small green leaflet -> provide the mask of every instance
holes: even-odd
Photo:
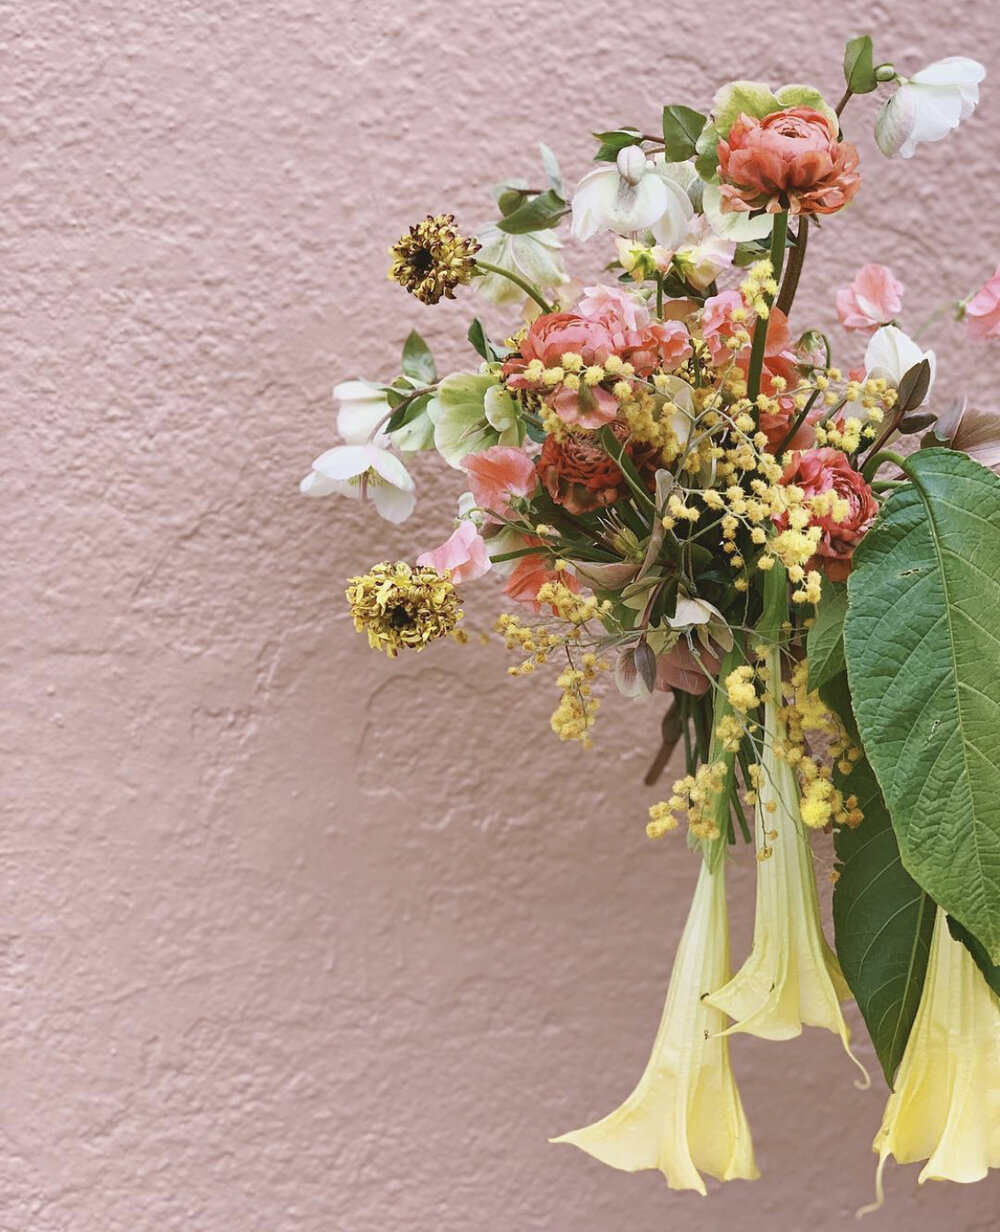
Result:
[[[844,976],[860,1007],[888,1083],[891,1087],[915,1017],[925,978],[936,906],[903,868],[889,815],[871,767],[862,759],[847,777],[837,773],[836,786],[846,794],[856,794],[865,819],[856,829],[836,829],[834,839],[840,874],[834,886],[833,905],[836,948]]]
[[[694,109],[681,105],[666,105],[663,110],[662,122],[666,157],[668,161],[685,161],[696,154],[696,143],[707,121],[707,117]]]
[[[871,37],[864,35],[851,40],[845,45],[844,76],[848,89],[854,94],[866,94],[874,91],[878,84],[873,64],[873,50]]]
[[[695,110],[682,105],[668,105],[664,107],[662,117],[665,154],[668,161],[684,161],[694,156],[696,152],[696,143],[707,121],[707,117]]]
[[[558,193],[550,189],[516,206],[496,223],[498,228],[510,234],[521,234],[555,227],[568,211],[569,207],[566,202]]]
[[[629,127],[624,127],[616,130],[611,130],[592,134],[600,143],[598,151],[594,157],[594,161],[605,161],[614,162],[622,149],[637,144],[642,140],[640,130]]]
[[[808,632],[807,643],[808,673],[808,686],[810,691],[816,691],[842,671],[845,665],[842,633],[847,607],[847,591],[845,586],[824,581],[822,599],[818,607],[815,622]]]
[[[433,383],[437,376],[435,363],[429,347],[419,333],[412,329],[403,346],[401,366],[404,374],[420,384],[428,385]]]

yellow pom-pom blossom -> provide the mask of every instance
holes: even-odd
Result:
[[[442,297],[454,298],[454,287],[470,281],[475,270],[475,253],[481,248],[477,240],[462,236],[456,228],[454,215],[429,216],[414,226],[389,250],[393,260],[387,275],[425,304],[436,304]]]
[[[890,1154],[901,1164],[927,1160],[917,1180],[941,1180],[971,1184],[984,1178],[990,1168],[1000,1168],[1000,1001],[986,983],[965,946],[951,936],[944,912],[938,907],[922,995],[895,1083],[872,1148],[879,1154],[876,1204],[857,1213],[877,1209],[883,1202],[882,1174]]]
[[[350,579],[346,593],[357,632],[366,632],[371,647],[396,658],[401,649],[421,650],[427,643],[452,633],[463,614],[450,578],[428,566],[412,566],[404,562],[383,563],[373,566],[368,573]]]
[[[707,1002],[734,1020],[729,1032],[745,1032],[776,1041],[800,1035],[803,1025],[823,1026],[839,1035],[849,1055],[849,1032],[839,1004],[850,995],[836,958],[822,932],[811,848],[800,817],[799,787],[793,766],[777,752],[786,745],[786,732],[779,718],[781,668],[780,651],[774,638],[787,607],[785,572],[777,567],[765,576],[765,603],[766,647],[761,675],[770,683],[764,702],[764,728],[755,831],[758,860],[754,939],[751,954],[734,978],[711,993]]]
[[[723,1015],[706,1003],[703,995],[727,980],[729,973],[729,937],[724,882],[725,862],[719,859],[713,871],[703,860],[686,925],[678,947],[662,1018],[650,1060],[635,1090],[617,1110],[594,1124],[553,1140],[573,1144],[610,1166],[631,1172],[648,1169],[661,1170],[671,1189],[691,1189],[707,1194],[702,1172],[721,1180],[758,1178],[750,1132],[731,1067]]]

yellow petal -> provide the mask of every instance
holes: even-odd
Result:
[[[951,937],[944,912],[938,908],[924,988],[897,1077],[872,1148],[879,1154],[877,1184],[878,1200],[873,1210],[882,1202],[881,1174],[890,1154],[901,1164],[927,1160],[918,1180],[948,1180],[965,1184],[983,1179],[990,1168],[1000,1167],[1000,1001],[987,985],[966,948]]]
[[[619,1108],[595,1124],[553,1140],[574,1144],[610,1166],[627,1171],[659,1169],[672,1189],[691,1189],[706,1194],[702,1172],[722,1180],[758,1177],[750,1134],[730,1064],[727,1040],[721,1034],[723,1016],[704,1002],[704,993],[729,978],[728,926],[724,882],[725,864],[720,861],[713,872],[703,861],[688,919],[677,951],[662,1019],[650,1060],[635,1090]]]

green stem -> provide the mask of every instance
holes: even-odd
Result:
[[[544,299],[535,285],[528,282],[510,270],[482,260],[476,259],[476,265],[477,269],[504,277],[513,283],[538,304],[543,313],[549,314],[554,311],[553,307]]]
[[[798,415],[781,443],[774,453],[775,457],[779,459],[807,417],[821,391],[817,389],[812,394]]]
[[[807,217],[801,217],[795,240],[795,244],[789,255],[788,267],[777,298],[774,305],[787,316],[790,312],[796,293],[805,257],[809,231],[809,221]]]
[[[768,320],[764,318],[757,321],[754,332],[748,369],[747,388],[749,401],[755,402],[760,392],[761,380],[766,342]],[[784,255],[788,224],[788,213],[784,212],[774,216],[771,244],[770,259],[773,277],[776,281],[780,279],[784,261]],[[773,300],[768,298],[769,305]]]
[[[664,288],[664,281],[662,273],[657,273],[656,282],[657,286],[656,295],[656,313],[658,318],[662,321],[663,317]]]
[[[903,471],[905,467],[905,460],[902,455],[890,450],[881,450],[867,459],[861,472],[866,481],[870,482],[882,464],[891,463]]]

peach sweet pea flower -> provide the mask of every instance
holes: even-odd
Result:
[[[480,453],[467,455],[460,462],[468,475],[470,488],[477,506],[504,517],[512,516],[510,497],[529,497],[535,492],[537,481],[534,462],[523,450],[515,447],[496,445]]]
[[[575,592],[579,592],[580,586],[575,576],[564,570],[558,571],[552,568],[544,554],[539,553],[523,556],[513,571],[503,589],[505,594],[518,602],[532,607],[536,613],[542,609],[537,600],[538,592],[544,584],[559,581]],[[525,536],[524,540],[525,546],[542,546],[542,540]]]
[[[722,212],[727,213],[766,209],[768,213],[827,214],[838,211],[851,200],[859,188],[858,153],[852,144],[838,140],[837,124],[816,109],[799,105],[757,119],[741,113],[731,127],[728,138],[718,143]]]
[[[430,566],[439,573],[449,572],[451,581],[456,584],[473,581],[484,575],[492,566],[485,542],[474,524],[469,521],[462,521],[446,542],[437,548],[419,555],[416,560],[417,566]]]
[[[858,271],[850,285],[837,291],[835,297],[837,316],[842,326],[848,331],[872,331],[893,321],[900,314],[904,286],[885,265],[867,264]]]
[[[966,317],[968,333],[974,341],[986,341],[1000,338],[1000,265],[994,274],[966,305]]]

